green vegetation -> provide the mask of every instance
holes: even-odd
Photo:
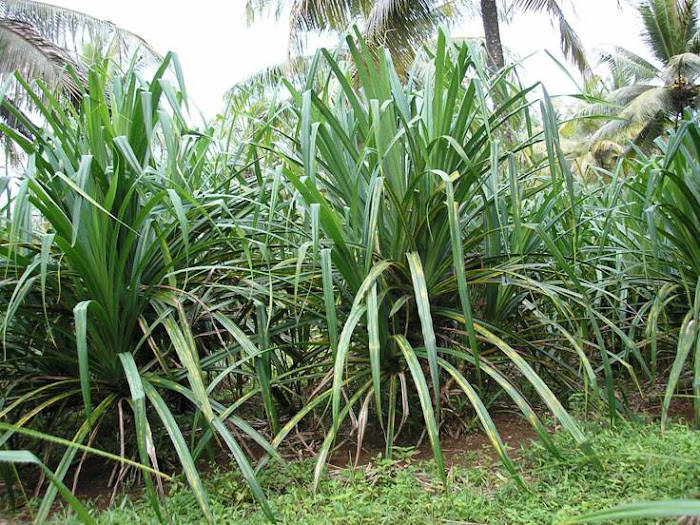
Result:
[[[156,520],[293,519],[287,514],[320,501],[330,520],[385,515],[388,520],[447,518],[509,523],[518,519],[538,523],[645,499],[691,497],[697,489],[695,432],[673,425],[672,411],[683,401],[700,423],[700,131],[692,97],[674,108],[676,121],[645,149],[631,142],[618,161],[578,172],[562,147],[559,116],[546,90],[521,84],[512,66],[497,70],[479,43],[452,39],[443,31],[417,54],[409,69],[393,63],[392,49],[377,46],[355,28],[334,51],[319,50],[296,79],[282,77],[276,87],[253,81],[230,93],[227,111],[211,124],[193,125],[180,65],[171,53],[147,80],[133,61],[123,72],[107,58],[71,75],[77,80],[68,100],[55,87],[13,76],[37,116],[34,123],[8,97],[1,100],[7,119],[0,132],[23,155],[19,169],[0,178],[0,334],[0,477],[7,509],[24,509],[38,524],[49,520],[59,494],[87,524],[96,518],[72,495],[94,457],[111,465],[110,491],[131,482],[144,487],[145,500],[109,514],[135,512]],[[450,471],[443,437],[477,430],[485,435],[501,467],[478,468],[470,463]],[[524,419],[539,442],[523,459],[507,448],[492,414],[505,411]],[[327,466],[335,448],[349,441],[383,455],[374,470],[338,474]],[[403,469],[392,462],[420,440],[428,445],[433,462]],[[629,426],[639,408],[658,406],[660,428]],[[202,477],[202,466],[224,453],[237,470]],[[677,0],[672,8],[683,11],[689,35],[696,30],[695,2]],[[314,453],[313,463],[286,462],[279,451],[290,447]],[[662,19],[659,2],[640,7],[648,19]],[[337,505],[339,497],[367,499],[360,509]],[[632,506],[611,515],[639,517],[650,508]],[[592,415],[598,426],[584,423],[572,413]]]
[[[457,523],[487,523],[492,525],[545,524],[564,523],[581,513],[634,501],[683,498],[696,494],[699,472],[695,459],[700,452],[700,445],[693,430],[684,425],[673,425],[661,436],[658,425],[639,425],[624,423],[611,430],[602,424],[588,424],[585,429],[597,435],[596,444],[606,468],[606,475],[600,476],[576,456],[568,453],[559,461],[537,444],[526,447],[521,461],[522,471],[527,480],[527,491],[513,481],[508,474],[481,451],[467,451],[454,457],[447,488],[430,475],[431,465],[411,460],[411,451],[404,450],[397,456],[398,462],[376,459],[356,470],[334,469],[333,476],[321,485],[315,495],[311,489],[314,463],[307,461],[291,464],[286,468],[267,469],[261,478],[280,523],[384,523],[388,524]],[[227,523],[265,523],[265,515],[257,509],[241,479],[224,470],[219,470],[204,479],[216,520]],[[98,514],[99,524],[158,523],[147,502],[125,497],[112,510]],[[195,511],[196,503],[189,491],[173,487],[170,492],[169,507],[178,524],[199,523],[200,514]],[[558,433],[553,440],[563,448],[572,446],[570,438]],[[62,523],[77,523],[63,517],[55,520]],[[657,523],[654,519],[634,523]]]

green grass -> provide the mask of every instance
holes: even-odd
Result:
[[[472,450],[452,459],[457,465],[449,470],[447,491],[431,472],[436,472],[431,462],[412,462],[408,453],[397,463],[376,458],[369,466],[356,469],[332,469],[330,475],[323,479],[316,494],[311,490],[314,465],[312,461],[292,462],[286,468],[269,468],[259,477],[266,490],[279,523],[376,523],[405,525],[431,523],[536,524],[558,523],[583,513],[631,502],[695,497],[700,486],[700,469],[696,461],[700,451],[700,441],[692,430],[681,424],[673,424],[662,434],[658,424],[619,423],[614,429],[600,423],[589,423],[586,429],[597,437],[595,443],[605,467],[602,474],[575,453],[572,439],[560,432],[553,437],[562,450],[570,450],[559,461],[536,442],[523,449],[522,472],[528,490],[508,479],[506,472],[498,462]],[[203,479],[217,523],[266,524],[266,516],[255,503],[238,472],[217,470]],[[100,524],[158,523],[148,502],[123,497],[115,509],[96,515]],[[201,523],[201,513],[191,491],[181,484],[171,486],[167,506],[177,524]],[[55,523],[78,523],[77,519],[62,516],[55,516]],[[649,520],[636,523],[657,523]]]

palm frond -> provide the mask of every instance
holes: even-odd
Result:
[[[0,75],[9,76],[18,71],[25,77],[35,79],[41,79],[50,85],[59,87],[72,98],[78,97],[81,91],[79,84],[84,77],[81,66],[64,50],[45,38],[37,32],[33,26],[26,22],[0,18]],[[67,67],[73,68],[79,81],[65,71]]]
[[[439,24],[449,22],[448,14],[440,6],[441,2],[430,0],[402,1],[389,0],[377,0],[367,15],[364,27],[364,37],[371,46],[382,46],[390,50],[396,66],[400,72],[406,72],[412,64],[416,49],[432,36]],[[453,6],[449,13],[453,16],[456,14]]]
[[[113,41],[117,42],[121,61],[128,62],[136,54],[149,61],[158,61],[162,58],[143,38],[106,20],[100,19],[79,11],[32,0],[5,0],[5,17],[9,19],[27,23],[46,39],[65,49],[75,52],[79,52],[83,44],[90,42],[101,42],[105,45]]]
[[[609,101],[600,101],[584,105],[573,114],[573,119],[582,119],[605,116],[612,117],[618,114],[625,106]]]
[[[613,91],[605,99],[610,103],[615,104],[621,107],[631,103],[638,97],[650,90],[656,89],[658,86],[647,84],[639,84],[635,85],[624,86]]]
[[[538,12],[546,12],[551,18],[554,24],[558,26],[561,49],[565,57],[573,62],[582,73],[590,73],[590,66],[586,57],[586,51],[578,35],[568,21],[565,14],[560,5],[556,0],[514,0],[514,7],[523,11]]]
[[[303,55],[301,56],[295,56],[282,62],[274,64],[260,70],[237,82],[225,95],[227,97],[232,95],[237,92],[243,91],[260,94],[273,89],[284,80],[288,81],[295,86],[301,86],[305,81],[313,56]]]
[[[652,118],[661,113],[668,113],[672,108],[670,105],[672,101],[670,90],[665,87],[655,87],[645,91],[634,99],[621,113],[621,117],[634,122],[642,122]]]
[[[694,39],[698,32],[698,15],[697,8],[698,4],[697,0],[684,0],[679,2],[678,6],[679,14],[678,18],[679,22],[680,36],[686,44]]]
[[[357,3],[350,0],[295,0],[291,10],[290,24],[292,28],[304,31],[332,30],[341,31],[347,28],[353,20],[353,16],[360,15],[357,8]]]
[[[688,51],[693,53],[700,54],[700,31],[698,31],[690,37],[686,45]]]
[[[685,52],[687,44],[698,31],[696,0],[646,0],[637,6],[643,22],[643,29],[642,36],[657,59],[665,63],[674,56]]]
[[[700,55],[694,53],[686,52],[671,57],[666,66],[665,71],[665,75],[668,80],[672,82],[679,77],[684,77],[687,81],[697,79],[700,74]]]
[[[636,143],[647,143],[657,137],[663,130],[663,123],[667,120],[667,116],[673,112],[673,101],[672,90],[666,87],[630,86],[630,88],[646,88],[625,105],[624,109],[617,115],[615,119],[602,126],[591,138],[589,143],[593,149],[595,144],[604,139],[620,142],[627,142],[631,140]]]
[[[606,64],[610,68],[612,77],[613,85],[615,88],[643,81],[648,81],[659,77],[661,73],[658,67],[634,52],[618,46],[608,51],[599,52],[599,59],[602,64]]]

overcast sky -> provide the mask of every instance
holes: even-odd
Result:
[[[79,10],[109,20],[142,36],[162,53],[171,50],[177,52],[184,70],[190,96],[207,116],[212,116],[222,108],[221,98],[224,92],[238,81],[266,66],[284,61],[287,55],[288,30],[285,23],[267,19],[248,27],[245,18],[245,0],[200,0],[196,2],[181,0],[52,0],[55,4]],[[644,49],[639,33],[640,24],[630,7],[618,8],[618,0],[561,0],[569,6],[570,19],[589,51],[617,44],[643,54]],[[513,23],[502,27],[504,44],[521,57],[528,57],[524,70],[528,81],[542,80],[552,93],[566,93],[574,88],[543,51],[549,50],[560,57],[557,33],[545,15],[518,15]],[[463,37],[483,37],[479,21],[465,21],[453,29],[453,35]]]

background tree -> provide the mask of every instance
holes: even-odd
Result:
[[[505,65],[500,29],[500,19],[521,12],[542,12],[548,14],[557,26],[561,39],[561,48],[566,57],[574,62],[582,72],[588,69],[584,50],[579,38],[567,20],[559,2],[555,0],[494,0],[480,0],[479,6],[475,0],[459,0],[455,1],[433,0],[247,0],[248,13],[252,19],[256,13],[267,8],[274,8],[278,16],[291,6],[290,21],[292,39],[295,44],[302,42],[305,34],[310,31],[343,31],[352,23],[358,22],[363,28],[365,40],[372,46],[382,45],[389,49],[399,70],[406,71],[412,62],[415,50],[434,34],[440,23],[452,24],[468,15],[481,15],[485,36],[485,41],[492,66],[499,70]]]
[[[58,86],[71,96],[76,96],[80,90],[76,84],[81,78],[81,54],[86,45],[90,46],[92,56],[108,54],[112,60],[120,63],[139,58],[148,59],[158,56],[151,47],[140,37],[107,21],[73,10],[31,0],[0,0],[0,81],[4,81],[16,71],[28,79],[40,79],[50,85]],[[71,67],[78,75],[64,75],[67,66]]]
[[[641,146],[647,146],[688,109],[697,107],[700,90],[700,26],[698,22],[698,2],[694,0],[644,0],[636,4],[643,24],[642,34],[652,58],[648,60],[624,48],[616,48],[602,55],[602,61],[610,66],[610,75],[607,80],[607,94],[600,98],[593,98],[579,116],[587,118],[609,117],[607,122],[591,136],[590,146],[594,149],[603,141],[633,142]]]

